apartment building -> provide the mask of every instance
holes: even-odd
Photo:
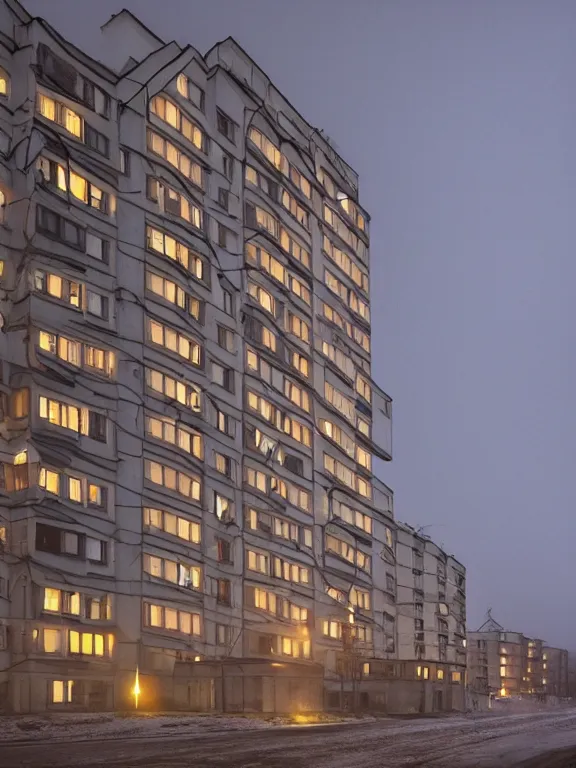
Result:
[[[396,522],[397,625],[399,673],[404,683],[398,711],[426,712],[448,710],[461,710],[465,708],[466,653],[466,570],[460,562],[446,552],[421,531],[406,524]]]
[[[0,463],[0,707],[11,712],[130,707],[135,670],[140,669],[141,707],[259,711],[323,708],[323,677],[331,694],[344,692],[396,655],[395,533],[391,490],[373,475],[373,462],[391,460],[391,400],[371,378],[369,218],[358,201],[358,178],[320,131],[309,125],[235,41],[228,39],[203,55],[193,48],[164,42],[125,10],[102,27],[109,62],[94,61],[13,0],[0,0],[0,320]]]
[[[494,620],[489,612],[488,619],[477,631],[468,633],[468,671],[470,688],[480,693],[486,693],[502,698],[533,698],[542,699],[548,696],[567,696],[567,651],[545,647],[542,640],[528,637],[521,633],[506,631],[503,626]]]
[[[544,646],[542,653],[542,683],[545,695],[549,697],[558,698],[566,698],[570,696],[569,689],[569,655],[567,649],[562,649]]]

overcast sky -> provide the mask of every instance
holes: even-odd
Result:
[[[394,398],[394,461],[383,478],[395,489],[396,518],[420,526],[468,567],[468,626],[475,630],[490,605],[499,623],[564,647],[576,648],[575,574],[576,450],[576,251],[574,242],[576,175],[576,3],[571,0],[340,0],[98,0],[25,0],[25,7],[49,20],[62,34],[92,54],[106,58],[99,44],[99,25],[126,6],[164,39],[190,43],[203,52],[228,35],[234,36],[308,120],[331,135],[341,154],[360,174],[361,201],[371,214],[373,354],[375,380]]]

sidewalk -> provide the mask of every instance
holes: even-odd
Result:
[[[312,725],[350,722],[357,719],[321,714],[311,714],[288,716],[262,715],[228,715],[172,713],[125,712],[121,713],[53,713],[34,715],[0,716],[0,745],[24,741],[99,740],[110,738],[150,738],[174,735],[197,735],[220,731],[230,732],[234,731],[261,730],[299,725]]]

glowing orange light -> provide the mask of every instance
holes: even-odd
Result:
[[[141,690],[139,683],[139,670],[138,665],[136,669],[134,688],[133,686],[132,692],[134,697],[135,705],[135,709],[138,709],[138,703]]]

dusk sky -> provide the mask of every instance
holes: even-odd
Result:
[[[98,27],[125,6],[164,39],[192,44],[202,52],[231,34],[306,118],[329,135],[342,155],[359,172],[361,202],[371,215],[373,377],[394,399],[394,460],[382,477],[395,490],[396,518],[420,527],[468,568],[468,628],[476,630],[489,606],[505,628],[541,637],[551,644],[576,649],[574,557],[576,536],[576,300],[576,4],[571,0],[358,0],[211,0],[205,3],[188,0],[27,0],[24,5],[90,54],[105,59]]]

